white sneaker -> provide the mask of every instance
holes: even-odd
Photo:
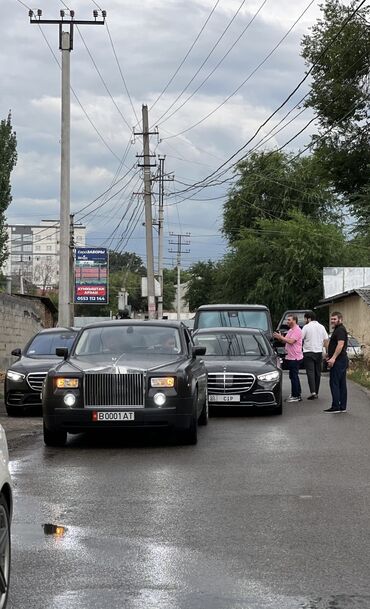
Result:
[[[285,400],[289,403],[293,402],[297,402],[301,401],[301,398],[297,397],[294,397],[292,396],[286,399],[288,400]]]

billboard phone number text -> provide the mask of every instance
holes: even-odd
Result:
[[[93,303],[98,302],[102,303],[107,304],[107,300],[106,297],[102,296],[76,296],[76,302],[86,302]]]

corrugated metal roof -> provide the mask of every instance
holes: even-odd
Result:
[[[330,304],[344,299],[350,296],[357,295],[370,307],[370,286],[367,286],[363,288],[354,289],[338,294],[332,296],[325,299],[320,300],[320,306],[325,306]],[[320,307],[315,307],[318,308]]]

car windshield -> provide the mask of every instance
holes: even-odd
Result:
[[[76,337],[76,332],[62,331],[58,332],[41,333],[35,336],[28,348],[26,354],[29,357],[42,357],[47,356],[48,358],[52,357],[56,357],[56,348],[66,348],[70,349]]]
[[[227,332],[229,333],[222,333],[218,332],[212,333],[207,333],[196,335],[193,340],[198,346],[206,347],[206,356],[229,356],[233,357],[246,356],[246,357],[265,356],[269,354],[268,346],[264,338],[261,334],[246,334]]]
[[[216,311],[210,310],[205,310],[200,312],[199,310],[197,326],[199,328],[228,327],[236,327],[257,328],[265,331],[269,331],[268,317],[267,312],[263,310],[220,310]]]
[[[348,337],[348,345],[349,347],[360,348],[360,344],[356,339],[352,337]]]
[[[77,343],[75,350],[75,356],[100,356],[105,355],[114,357],[118,357],[124,354],[130,354],[139,353],[172,355],[181,353],[181,342],[179,333],[176,328],[166,327],[156,327],[148,325],[109,326],[101,327],[89,328],[83,331]]]

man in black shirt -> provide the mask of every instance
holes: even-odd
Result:
[[[347,350],[348,336],[347,331],[343,324],[343,318],[341,312],[332,312],[330,322],[333,330],[328,347],[328,355],[327,364],[330,371],[330,386],[332,397],[332,404],[330,408],[325,410],[325,412],[333,413],[346,412],[347,402],[347,389],[346,378],[348,365]]]

